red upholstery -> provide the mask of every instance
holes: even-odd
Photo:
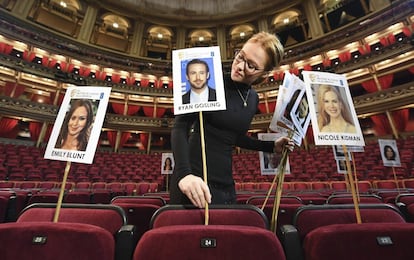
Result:
[[[81,182],[77,182],[75,186],[75,189],[90,189],[91,187],[91,182],[87,181],[83,181]]]
[[[414,204],[411,204],[407,206],[407,211],[406,209],[407,213],[405,214],[407,214],[407,218],[408,218],[410,222],[414,222]]]
[[[414,203],[414,193],[400,193],[396,198],[395,204],[396,202],[396,204],[401,203],[402,203],[407,206]]]
[[[87,204],[91,203],[91,193],[88,191],[71,191],[64,195],[63,202],[66,203],[80,203]]]
[[[74,204],[62,204],[59,216],[58,223],[80,223],[97,226],[106,230],[115,238],[116,242],[115,249],[116,259],[131,259],[134,250],[136,245],[137,239],[135,227],[127,224],[127,218],[122,208],[115,205]],[[56,204],[52,203],[48,203],[40,204],[33,204],[24,209],[17,220],[18,223],[51,222],[55,214]]]
[[[327,203],[330,204],[352,204],[354,203],[352,195],[347,194],[345,195],[333,195],[329,197],[328,196]],[[359,198],[359,203],[382,203],[382,199],[379,196],[372,194],[369,195],[360,195]]]
[[[11,197],[5,196],[0,196],[0,223],[5,222],[7,218],[7,211],[10,198]]]
[[[302,199],[296,196],[282,196],[280,200],[280,203],[283,204],[303,204],[303,203]],[[266,198],[266,196],[253,196],[249,198],[248,198],[246,202],[248,204],[255,205],[259,207],[261,207],[263,204]],[[267,204],[269,204],[273,205],[274,203],[274,196],[272,196],[267,200]]]
[[[414,239],[414,224],[408,223],[403,224],[399,223],[364,223],[362,224],[344,224],[331,225],[317,228],[308,234],[304,241],[304,254],[306,260],[349,260],[347,259],[357,260],[376,259],[374,260],[405,259],[414,259],[414,250],[412,250],[412,242]],[[393,245],[380,245],[377,240],[385,237],[391,239]]]
[[[268,219],[260,209],[252,205],[209,205],[209,224],[214,225],[242,225],[253,226],[268,229]],[[163,226],[178,225],[203,225],[205,222],[205,210],[193,207],[189,207],[178,205],[167,205],[162,207],[156,212],[152,218],[150,228],[158,228]]]
[[[356,223],[356,215],[354,205],[345,204],[343,205],[310,205],[301,207],[297,212],[293,220],[294,226],[298,229],[301,240],[311,231],[319,227],[334,224],[343,224]],[[362,223],[382,223],[380,222],[406,223],[406,222],[402,214],[394,207],[384,204],[360,204],[359,206]]]
[[[59,193],[47,193],[41,192],[43,193],[33,194],[29,199],[28,204],[39,203],[57,203],[59,195]]]
[[[119,206],[123,208],[127,215],[128,223],[130,225],[134,225],[136,228],[137,237],[141,237],[144,233],[150,229],[150,225],[151,219],[153,215],[160,207],[159,205],[149,204],[139,204],[131,202],[123,202],[113,201],[112,204]]]
[[[62,204],[62,209],[61,207],[58,222],[67,222],[91,224],[106,229],[113,235],[117,233],[122,226],[127,224],[125,213],[120,207],[113,205],[87,205],[81,206],[81,204]],[[18,218],[16,222],[24,222],[53,221],[55,212],[56,204],[34,204],[24,209]]]
[[[133,260],[162,259],[196,259],[200,260],[221,259],[270,259],[274,260],[285,259],[283,249],[275,234],[268,230],[260,228],[248,226],[201,225],[180,225],[176,226],[169,226],[153,229],[145,233],[139,242],[134,253]],[[209,242],[203,242],[203,239],[215,240],[215,247],[206,248],[201,246]]]
[[[165,199],[159,196],[117,196],[112,199],[111,203],[114,204],[123,203],[142,204],[150,204],[160,206],[160,207],[166,205],[166,203]]]
[[[38,260],[53,260],[57,259],[62,260],[85,259],[92,260],[113,260],[115,244],[113,236],[108,231],[96,226],[86,224],[72,223],[25,222],[27,223],[6,223],[0,224],[0,237],[1,259],[4,260],[27,259]],[[42,237],[46,239],[45,243],[34,244],[34,238]]]
[[[103,204],[109,204],[112,198],[112,195],[110,191],[108,190],[93,190],[92,193],[91,199],[92,203]]]
[[[304,205],[302,204],[280,204],[279,209],[276,226],[276,230],[279,230],[280,227],[284,225],[290,224],[291,226],[293,223],[293,218],[295,214],[297,209],[302,206]],[[272,205],[267,204],[263,210],[269,221],[270,222],[272,218],[273,210],[274,207],[272,203]]]

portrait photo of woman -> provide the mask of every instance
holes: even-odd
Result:
[[[94,116],[93,113],[93,107],[92,102],[88,99],[75,99],[71,101],[70,108],[65,117],[56,143],[55,148],[70,150],[85,151],[89,140],[92,125]]]
[[[164,162],[163,171],[167,171],[165,172],[172,171],[173,169],[173,163],[171,158],[169,157],[167,157]]]
[[[319,85],[317,92],[318,124],[320,132],[350,133],[356,133],[356,128],[348,106],[346,102],[343,98],[338,88],[338,87],[330,85]]]
[[[383,150],[384,158],[387,160],[392,161],[396,160],[396,153],[393,148],[389,145],[385,145]]]

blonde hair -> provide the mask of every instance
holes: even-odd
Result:
[[[318,125],[319,129],[321,129],[326,125],[330,123],[330,117],[326,112],[324,109],[324,99],[325,93],[330,92],[334,92],[336,95],[340,104],[341,104],[341,114],[345,121],[350,124],[354,126],[351,114],[347,107],[347,103],[346,102],[341,95],[338,88],[334,86],[330,85],[325,85],[323,84],[319,86],[318,91],[318,112],[319,110],[318,117]]]
[[[258,33],[253,35],[247,42],[256,43],[260,43],[263,48],[268,56],[269,58],[265,67],[265,71],[270,71],[279,65],[284,55],[284,48],[277,36],[273,34],[266,32],[260,32]]]

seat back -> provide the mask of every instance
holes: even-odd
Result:
[[[101,204],[69,204],[63,203],[61,207],[59,216],[58,223],[82,223],[97,226],[106,230],[112,234],[116,240],[116,245],[115,252],[117,260],[124,259],[131,259],[134,250],[138,239],[134,226],[127,225],[127,217],[123,209],[117,205]],[[35,222],[52,222],[56,211],[56,203],[36,203],[28,206],[21,212],[17,220],[18,223]]]
[[[280,200],[280,204],[303,204],[303,203],[302,199],[297,196],[281,196]],[[246,202],[246,204],[249,204],[254,205],[260,207],[262,206],[266,198],[266,196],[253,196],[249,198],[248,198]],[[266,204],[270,204],[273,205],[274,203],[274,197],[271,197],[267,199]]]
[[[28,204],[28,205],[36,203],[57,203],[59,197],[59,193],[55,192],[54,193],[50,192],[39,192],[41,193],[33,194],[29,197]]]
[[[329,260],[334,259],[338,260],[347,259],[359,260],[372,259],[384,260],[393,259],[414,259],[414,250],[412,250],[412,242],[414,239],[414,224],[408,223],[403,224],[399,223],[364,223],[360,224],[338,224],[321,227],[314,230],[307,235],[304,241],[304,251],[305,259],[310,260]]]
[[[122,226],[127,224],[127,218],[125,212],[121,207],[114,205],[88,204],[69,204],[63,203],[60,212],[58,222],[67,222],[91,224],[108,230],[111,234],[115,235]],[[48,221],[53,221],[56,209],[56,203],[37,203],[30,205],[23,210],[18,217],[17,222]]]
[[[269,225],[268,219],[263,212],[255,206],[246,204],[240,205],[234,204],[236,205],[209,205],[209,224],[214,225],[243,225],[259,227],[268,229]],[[151,220],[150,228],[158,228],[163,226],[178,225],[203,225],[205,221],[205,210],[191,206],[175,205],[165,205],[155,212]]]
[[[283,249],[275,234],[268,230],[261,228],[248,226],[202,225],[178,225],[174,226],[166,226],[150,230],[146,232],[139,242],[134,253],[133,260],[156,259],[196,259],[200,260],[215,259],[272,259],[274,260],[285,259]],[[162,249],[159,248],[162,244]]]
[[[41,260],[50,260],[54,259],[67,260],[79,259],[98,260],[114,260],[114,252],[115,244],[113,236],[106,230],[96,226],[86,224],[72,223],[29,222],[23,223],[13,223],[4,223],[0,225],[0,241],[1,259],[6,260],[24,259]]]
[[[329,204],[352,204],[353,202],[353,198],[351,194],[338,194],[336,195],[332,195],[328,197],[327,202]],[[365,195],[360,195],[359,198],[359,203],[383,203],[382,198],[374,194],[367,194]]]
[[[411,205],[414,205],[414,193],[400,193],[395,199],[395,203],[396,205],[405,216],[408,222],[414,222],[414,206]]]
[[[66,193],[63,198],[63,202],[66,203],[73,203],[90,204],[91,202],[91,193],[88,191],[73,191]]]
[[[114,205],[116,205],[124,209],[124,210],[127,215],[128,223],[130,225],[134,225],[136,228],[137,237],[140,238],[144,233],[150,229],[150,225],[151,219],[154,214],[160,207],[159,205],[151,204],[145,204],[130,202],[121,202],[116,200],[111,203]]]
[[[396,205],[403,204],[405,205],[403,206],[407,206],[414,203],[414,193],[402,193],[397,196],[396,195],[395,203]]]
[[[277,217],[276,230],[279,231],[281,226],[286,225],[292,225],[293,223],[293,217],[295,216],[296,210],[300,207],[304,205],[302,204],[280,204],[278,213]],[[274,205],[267,204],[263,209],[264,214],[265,214],[269,221],[271,222],[274,209]]]
[[[160,196],[146,196],[140,195],[142,196],[118,196],[114,197],[111,201],[111,204],[123,203],[138,204],[148,204],[160,206],[160,207],[166,205],[166,203],[165,199]]]
[[[0,223],[6,222],[8,213],[9,203],[11,201],[11,197],[7,196],[1,196],[0,194]]]
[[[298,208],[293,220],[293,225],[297,228],[301,240],[311,231],[319,227],[335,224],[345,224],[356,223],[356,216],[354,204],[342,204],[340,205],[308,205]],[[404,217],[396,207],[386,204],[359,204],[359,209],[361,217],[361,221],[364,223],[379,223],[383,222],[396,223],[406,223]]]

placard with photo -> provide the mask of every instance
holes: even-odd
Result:
[[[271,121],[269,127],[272,131],[280,133],[284,135],[289,135],[289,133],[293,131],[292,139],[297,146],[300,146],[308,125],[310,121],[309,116],[309,112],[305,110],[304,125],[298,117],[299,107],[305,97],[306,99],[304,82],[296,76],[286,71],[283,82],[279,89],[275,110]],[[307,104],[307,99],[303,101]]]
[[[387,167],[401,167],[401,163],[398,149],[396,140],[390,139],[378,139],[383,165]]]
[[[259,157],[260,163],[261,175],[276,175],[278,172],[279,164],[281,157],[279,154],[274,153],[270,153],[259,151]],[[258,135],[258,139],[261,140],[270,141],[274,141],[281,137],[286,135],[284,135],[280,133],[259,133]],[[290,174],[290,169],[289,158],[286,163],[285,170],[285,174]]]
[[[202,111],[208,111],[225,110],[226,107],[222,66],[220,54],[220,50],[218,46],[201,47],[173,50],[172,55],[173,84],[174,112],[175,115]]]
[[[309,106],[313,131],[316,145],[340,145],[365,146],[364,139],[350,93],[346,77],[338,74],[324,72],[304,71],[302,73],[304,79],[307,97],[309,102]]]
[[[67,90],[55,121],[53,129],[46,148],[44,158],[56,160],[92,164],[97,146],[106,112],[106,110],[109,99],[111,88],[107,87],[77,86],[79,87],[69,87]]]
[[[345,152],[344,151],[342,146],[338,145],[334,145],[333,147],[332,145],[334,157],[337,160],[346,160]],[[347,156],[350,161],[352,161],[352,158],[349,150],[347,150]]]
[[[161,174],[172,174],[174,169],[174,164],[175,166],[174,160],[173,153],[162,153],[161,164]]]

